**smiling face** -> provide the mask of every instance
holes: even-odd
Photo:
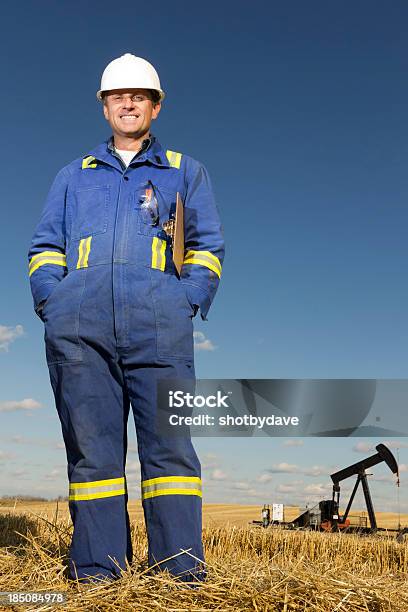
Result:
[[[108,91],[103,98],[103,110],[105,118],[109,123],[112,129],[115,141],[139,140],[148,134],[152,120],[156,119],[160,111],[161,107],[160,102],[153,102],[151,92],[146,89],[118,89]]]

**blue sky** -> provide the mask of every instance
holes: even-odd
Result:
[[[167,97],[153,131],[165,147],[199,158],[209,169],[224,226],[227,249],[222,282],[207,323],[197,321],[196,371],[200,378],[406,378],[408,355],[407,227],[408,79],[407,4],[403,2],[273,2],[189,2],[119,5],[105,0],[95,3],[75,0],[69,3],[43,2],[2,3],[0,13],[3,30],[0,42],[3,84],[0,105],[4,146],[0,153],[3,172],[0,189],[3,298],[0,304],[0,493],[36,491],[47,496],[66,492],[62,439],[56,415],[44,355],[42,322],[33,314],[28,279],[26,253],[47,192],[58,169],[107,137],[110,132],[95,97],[103,67],[112,59],[128,51],[149,59],[157,68]],[[328,482],[331,461],[340,467],[358,459],[357,440],[305,440],[303,447],[284,446],[282,441],[254,439],[197,440],[197,450],[208,465],[209,501],[225,501],[225,488],[235,480],[249,485],[279,463],[307,466],[324,465],[326,476],[284,470],[271,472],[272,480],[257,483],[255,503],[291,480],[304,482],[296,485],[306,501],[309,485]],[[248,503],[250,496],[239,485],[227,498]],[[407,452],[401,439],[401,461],[408,464]]]

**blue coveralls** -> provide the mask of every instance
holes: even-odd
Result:
[[[70,576],[85,579],[90,576],[117,576],[132,558],[125,473],[128,413],[131,404],[135,421],[142,480],[141,493],[148,539],[148,563],[187,580],[203,577],[200,560],[204,560],[201,537],[201,483],[200,464],[189,437],[164,438],[155,433],[156,385],[159,378],[194,379],[193,330],[192,319],[199,307],[204,320],[219,284],[224,252],[223,233],[208,174],[203,165],[186,155],[164,150],[152,135],[126,169],[115,152],[111,138],[61,170],[53,182],[29,250],[29,273],[35,309],[45,324],[46,358],[67,453],[69,488],[69,506],[74,528],[69,558]],[[161,227],[174,209],[178,191],[184,203],[185,257],[180,279],[176,274],[169,239]],[[158,207],[158,220],[143,209],[147,193],[154,193]]]

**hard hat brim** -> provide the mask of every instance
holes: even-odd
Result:
[[[103,97],[102,94],[105,93],[111,90],[98,90],[96,93],[96,97],[99,101],[103,101]],[[156,91],[160,96],[159,102],[161,102],[165,97],[165,93],[163,90],[153,89],[150,91]]]

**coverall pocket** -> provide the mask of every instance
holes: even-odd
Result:
[[[194,311],[188,300],[184,287],[175,275],[167,274],[151,268],[152,292],[156,321],[157,347],[157,353],[159,357],[168,357],[179,359],[193,360],[194,351],[193,342],[193,329],[192,316]]]
[[[45,329],[44,337],[46,349],[47,364],[82,361],[82,350],[79,340],[79,318],[80,304],[85,283],[85,271],[79,273],[73,272],[64,277],[51,293],[44,305],[42,314],[44,319]]]
[[[67,214],[71,227],[71,236],[73,240],[84,238],[93,235],[107,232],[108,220],[108,209],[110,198],[110,186],[97,186],[99,187],[79,188],[75,190],[73,196],[69,201],[67,207]]]
[[[145,235],[152,236],[157,234],[157,228],[162,226],[163,222],[168,220],[171,212],[175,211],[176,193],[167,188],[163,188],[152,181],[147,181],[140,184],[139,188],[135,195],[135,209],[138,215],[138,233]]]

